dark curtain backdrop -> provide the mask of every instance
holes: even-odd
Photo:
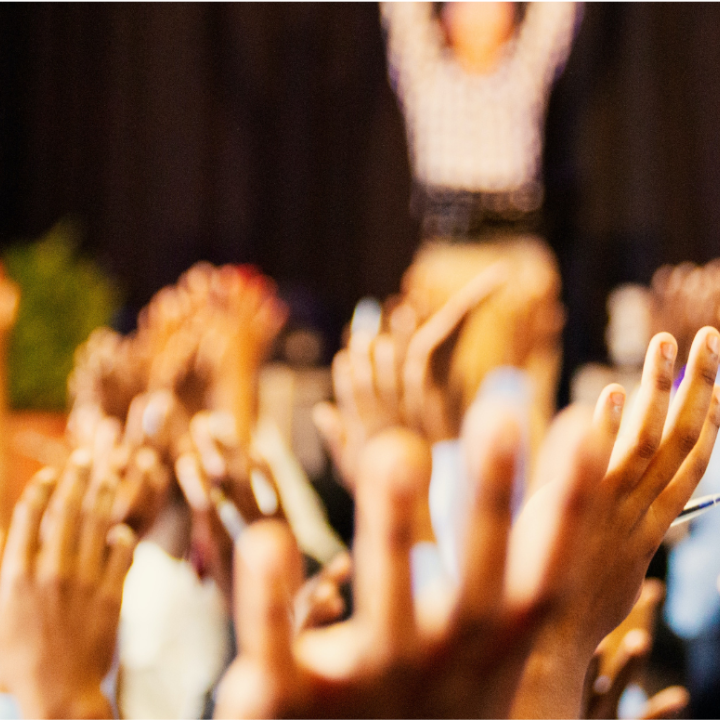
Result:
[[[383,296],[394,290],[417,245],[417,226],[409,216],[410,181],[402,120],[388,83],[376,4],[147,4],[9,5],[0,6],[0,242],[39,235],[60,218],[71,214],[84,224],[84,250],[98,258],[124,284],[129,318],[155,291],[197,260],[253,262],[275,278],[299,312],[313,317],[335,341],[356,300],[367,292]],[[589,4],[567,68],[552,97],[548,119],[545,171],[547,236],[560,257],[569,312],[565,351],[568,368],[603,355],[604,303],[608,290],[622,281],[648,281],[654,269],[664,262],[705,261],[720,254],[720,6],[712,4]]]

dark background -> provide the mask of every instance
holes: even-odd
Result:
[[[62,217],[73,215],[84,227],[83,249],[116,275],[124,288],[127,310],[119,322],[124,330],[150,295],[200,258],[216,262],[253,262],[275,278],[301,320],[307,317],[327,331],[330,353],[359,296],[393,293],[418,244],[418,227],[409,214],[410,180],[402,119],[388,81],[377,5],[371,4],[162,4],[0,5],[0,244],[39,236]],[[704,262],[720,254],[720,5],[650,4],[588,4],[568,65],[550,100],[546,151],[546,233],[561,262],[569,320],[566,332],[566,373],[582,361],[602,358],[606,292],[622,281],[647,282],[660,263]]]

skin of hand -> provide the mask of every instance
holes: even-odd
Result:
[[[231,413],[220,411],[210,412],[204,411],[194,415],[189,426],[193,450],[197,453],[202,469],[211,487],[221,490],[235,505],[247,523],[269,516],[283,518],[282,500],[273,476],[266,462],[241,445],[238,439],[235,420]],[[261,474],[276,500],[269,505],[276,505],[277,509],[268,513],[268,507],[258,499],[255,483],[255,473]]]
[[[370,440],[361,459],[356,497],[357,533],[354,548],[354,616],[346,622],[294,634],[291,603],[300,582],[300,558],[292,537],[283,526],[273,522],[259,522],[246,531],[236,546],[236,624],[241,651],[221,682],[216,709],[217,717],[467,717],[474,716],[501,717],[505,714],[541,609],[533,602],[511,608],[503,600],[505,552],[511,521],[510,503],[514,460],[520,441],[519,430],[509,414],[483,418],[476,453],[473,500],[469,504],[469,526],[474,529],[466,545],[463,579],[445,617],[426,627],[413,611],[409,556],[412,540],[413,508],[430,472],[430,451],[424,441],[406,429],[392,428]]]
[[[581,718],[617,718],[620,699],[629,683],[640,679],[652,647],[652,635],[658,607],[664,596],[664,584],[656,579],[646,579],[643,583],[641,594],[627,618],[600,643],[586,672]],[[689,699],[687,691],[679,685],[663,689],[647,701],[641,717],[677,717],[687,706]]]
[[[82,444],[82,433],[74,432],[73,415],[85,407],[99,407],[101,416],[111,416],[124,423],[132,397],[144,390],[147,382],[147,360],[133,336],[125,337],[106,327],[102,327],[93,331],[87,341],[75,351],[74,366],[68,381],[69,392],[74,401],[69,424],[70,433]]]
[[[344,551],[337,555],[315,575],[307,579],[295,596],[293,602],[294,627],[296,633],[312,628],[327,625],[339,619],[345,611],[345,602],[340,592],[340,587],[350,580],[352,571],[352,562],[350,554]]]
[[[381,333],[375,337],[362,331],[351,336],[348,347],[337,354],[333,360],[332,373],[336,404],[321,403],[315,408],[313,417],[344,483],[352,490],[358,460],[364,446],[374,435],[394,425],[403,424],[428,438],[431,443],[458,435],[460,420],[444,384],[437,380],[433,367],[438,353],[448,342],[470,312],[496,291],[507,280],[507,269],[502,261],[486,267],[446,301],[443,306],[418,327],[411,307],[401,304],[394,309],[393,316],[409,318],[409,322],[390,322],[391,331]]]
[[[172,390],[190,416],[203,409],[226,410],[234,415],[240,442],[248,444],[257,413],[257,375],[288,315],[287,306],[279,299],[274,283],[250,266],[224,266],[217,268],[202,262],[183,274],[176,285],[165,288],[156,295],[141,313],[138,322],[137,342],[151,360],[147,383],[149,390]]]
[[[645,632],[651,639],[654,632],[657,611],[665,596],[664,582],[654,578],[647,578],[643,582],[639,597],[627,617],[610,633],[602,640],[595,652],[595,656],[599,657],[598,676],[612,678],[616,676],[621,663],[617,662],[617,657],[622,654],[620,648],[630,630],[639,630]],[[647,647],[648,653],[651,648],[651,642]]]
[[[124,428],[117,418],[97,415],[93,424],[83,432],[83,443],[79,446],[88,448],[92,456],[91,480],[94,484],[111,475],[118,481],[112,513],[114,522],[129,525],[139,537],[144,536],[153,524],[164,506],[169,493],[171,477],[167,466],[155,446],[160,446],[156,441],[151,445],[148,435],[136,431],[136,427],[142,425],[139,410],[146,409],[148,394],[137,396],[131,403],[127,422]]]
[[[619,704],[623,693],[629,684],[638,678],[645,666],[651,649],[651,636],[647,631],[636,628],[628,631],[622,636],[613,660],[615,668],[614,676],[598,675],[601,655],[595,655],[588,669],[585,681],[581,718],[617,718]],[[679,718],[688,705],[690,697],[688,691],[680,686],[670,686],[657,693],[647,700],[639,716],[639,720],[654,718]],[[616,635],[617,629],[610,635]]]
[[[216,505],[211,499],[209,485],[196,455],[189,453],[179,457],[175,465],[176,476],[192,514],[191,545],[202,572],[206,572],[214,579],[224,598],[228,608],[232,608],[232,569],[233,543],[220,518]]]
[[[565,461],[573,464],[578,478],[566,500],[572,511],[572,542],[554,544],[567,549],[554,560],[566,566],[554,591],[554,601],[536,640],[512,713],[517,717],[576,717],[580,710],[584,674],[599,642],[625,618],[639,595],[646,570],[673,519],[680,513],[706,469],[720,422],[720,408],[714,380],[717,372],[720,335],[714,328],[703,328],[694,339],[684,380],[671,404],[670,397],[677,346],[671,335],[662,332],[650,342],[638,397],[619,435],[624,395],[621,385],[608,386],[599,399],[593,418],[576,407],[562,413],[552,426],[538,462],[539,490],[531,497],[513,529],[509,578],[513,592],[530,593],[539,575],[532,570],[547,553],[547,538],[556,536],[544,518],[551,516],[563,491],[554,477]],[[519,547],[517,564],[512,562],[516,541]]]
[[[227,412],[200,412],[193,417],[190,424],[191,449],[179,456],[175,462],[175,475],[192,514],[191,544],[193,553],[201,571],[210,574],[215,580],[230,608],[232,600],[232,571],[233,541],[220,516],[220,503],[232,503],[244,522],[249,524],[267,516],[285,520],[279,493],[268,468],[252,461],[242,452],[234,432],[234,418]],[[265,492],[275,493],[275,503],[271,503],[272,510],[259,501],[252,474],[261,470],[266,483]]]
[[[112,476],[91,483],[91,454],[83,449],[73,453],[58,479],[56,471],[48,469],[39,472],[28,485],[16,507],[8,534],[0,577],[0,674],[5,684],[18,700],[24,717],[112,717],[112,710],[100,689],[100,683],[110,668],[115,647],[124,578],[130,566],[136,537],[126,525],[113,525],[111,514],[116,482]]]

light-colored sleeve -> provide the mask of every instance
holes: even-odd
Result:
[[[531,68],[536,90],[544,95],[550,86],[563,69],[571,48],[575,33],[582,16],[581,4],[572,2],[530,2],[520,30],[516,52],[520,67]]]
[[[442,52],[441,30],[432,17],[432,4],[428,2],[380,2],[380,10],[382,23],[386,36],[388,67],[391,83],[398,97],[403,103],[407,102],[420,80],[438,61]]]

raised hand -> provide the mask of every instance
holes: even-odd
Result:
[[[489,297],[505,282],[507,275],[505,263],[498,262],[488,266],[455,293],[434,313],[418,327],[416,314],[408,304],[401,304],[394,308],[389,323],[390,330],[374,337],[365,332],[354,333],[347,347],[334,357],[332,372],[336,403],[321,403],[315,408],[314,419],[341,477],[347,486],[352,488],[358,461],[365,443],[377,433],[395,425],[402,424],[426,437],[431,443],[458,435],[461,419],[460,399],[451,397],[446,381],[438,377],[436,360],[470,312]]]
[[[514,711],[518,717],[558,717],[579,713],[584,673],[598,644],[628,613],[638,596],[647,567],[673,519],[679,514],[705,471],[720,424],[720,407],[714,381],[717,372],[720,335],[714,328],[704,328],[697,334],[690,353],[686,376],[671,404],[670,400],[676,345],[671,335],[660,332],[649,345],[641,386],[634,406],[620,431],[624,391],[618,384],[607,387],[598,401],[594,418],[574,407],[561,415],[552,427],[539,460],[540,485],[545,484],[528,502],[513,530],[510,566],[510,588],[513,593],[532,596],[543,583],[556,597],[535,646]],[[561,550],[539,573],[534,570],[551,545]],[[561,519],[559,526],[546,520],[547,516]],[[571,482],[561,480],[564,474]]]
[[[645,579],[640,596],[627,618],[600,643],[586,672],[581,718],[617,718],[621,698],[629,683],[640,681],[650,654],[657,610],[664,596],[664,584],[656,579]],[[645,718],[653,717],[660,718],[678,717],[689,703],[688,691],[679,686],[671,686],[662,690],[646,701],[640,717]]]
[[[212,575],[230,607],[232,593],[232,564],[233,542],[245,525],[264,517],[284,518],[280,496],[269,469],[258,461],[252,461],[239,445],[235,432],[234,418],[226,412],[199,412],[191,419],[189,433],[190,437],[186,452],[179,455],[174,465],[176,477],[192,513],[192,545],[193,557],[201,573]]]
[[[350,555],[343,551],[337,555],[315,575],[306,580],[294,597],[293,604],[294,627],[297,633],[307,629],[326,625],[338,620],[346,610],[345,602],[340,589],[342,585],[350,580],[352,569],[352,563]]]
[[[519,440],[517,428],[507,416],[484,420],[484,435],[478,449],[479,468],[470,509],[470,526],[479,529],[467,546],[462,584],[446,615],[427,623],[414,616],[408,557],[412,543],[413,512],[430,471],[430,451],[419,437],[405,430],[391,429],[376,436],[365,448],[358,476],[355,557],[355,613],[348,622],[295,634],[289,608],[300,582],[300,559],[292,538],[281,524],[258,522],[241,537],[236,550],[236,621],[241,652],[221,683],[216,714],[221,717],[324,716],[340,717],[501,716],[506,713],[539,610],[533,603],[511,609],[503,603],[503,567],[510,522],[510,502],[514,456]]]
[[[15,509],[7,540],[0,577],[0,675],[4,683],[16,697],[25,717],[112,717],[112,709],[100,689],[100,683],[110,669],[115,646],[124,578],[131,564],[136,535],[125,525],[112,525],[112,511],[117,481],[111,474],[91,483],[92,464],[90,452],[82,450],[73,453],[60,476],[51,469],[40,471],[29,484]]]

